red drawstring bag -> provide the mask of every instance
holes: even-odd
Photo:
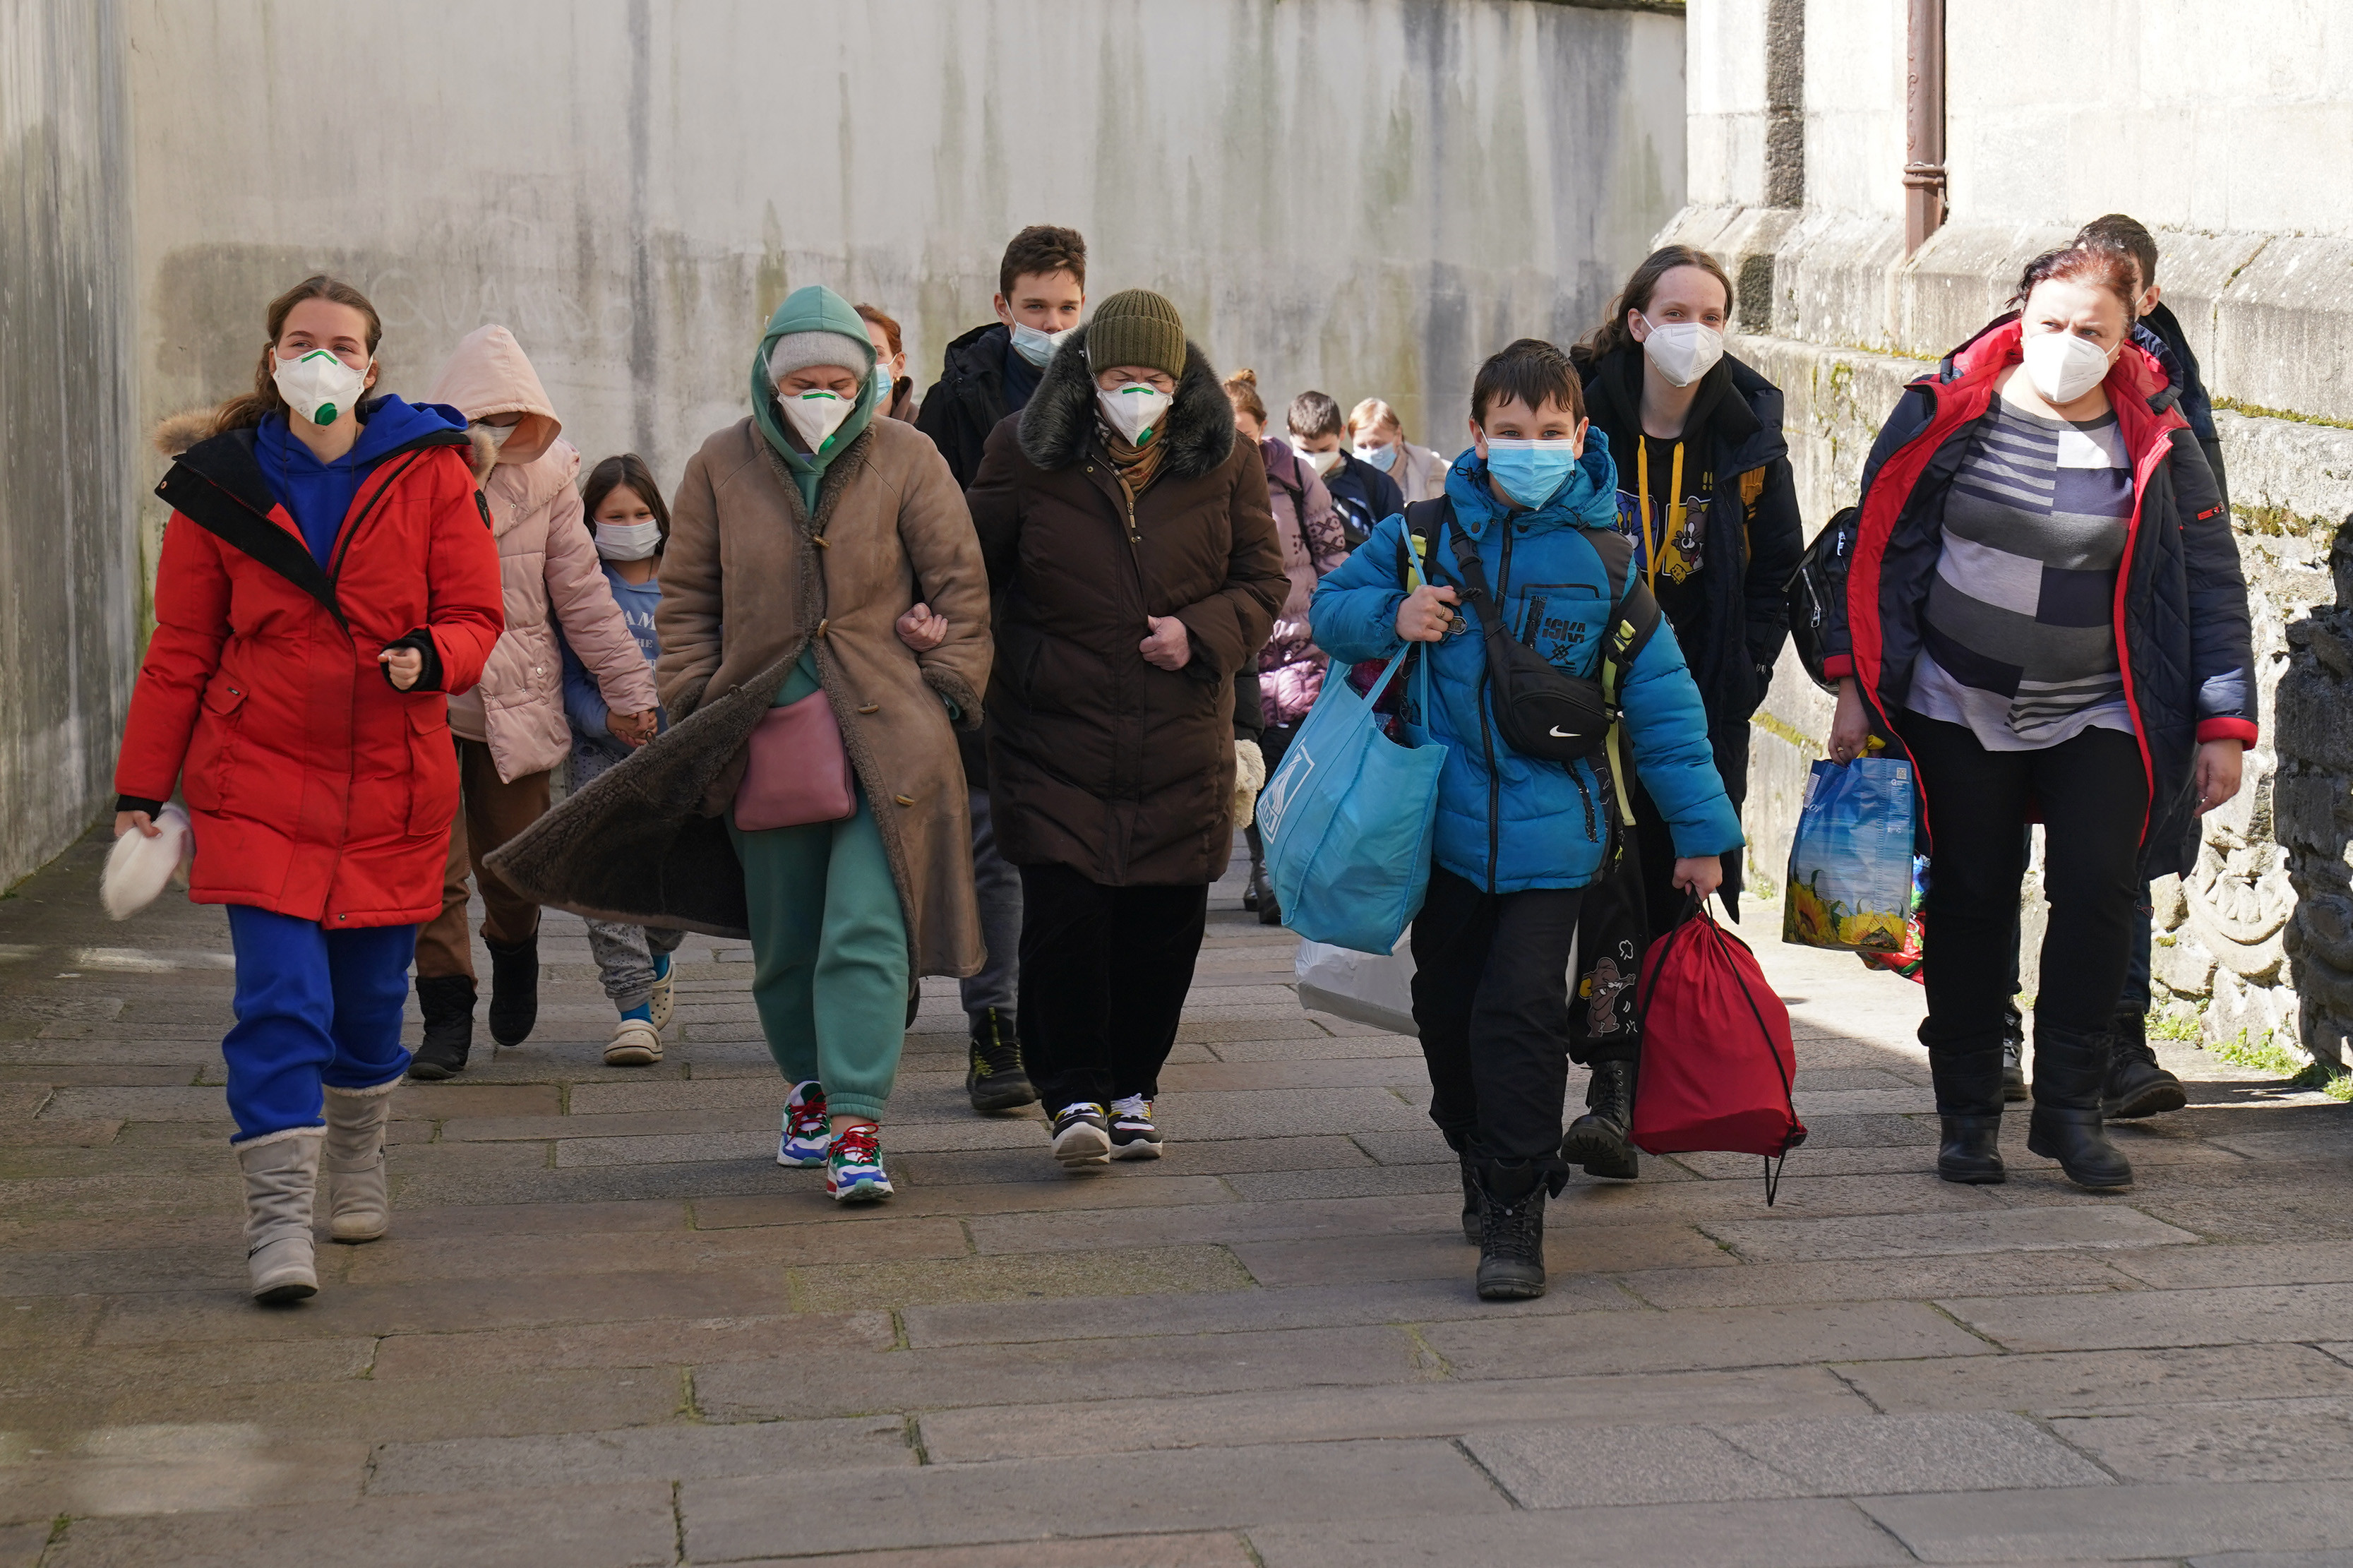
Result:
[[[1746,944],[1721,928],[1695,900],[1687,900],[1684,918],[1649,948],[1641,966],[1637,1002],[1642,1039],[1631,1139],[1651,1154],[1706,1151],[1754,1153],[1765,1157],[1767,1206],[1776,1197],[1780,1161],[1807,1137],[1790,1097],[1796,1065],[1788,1015]]]

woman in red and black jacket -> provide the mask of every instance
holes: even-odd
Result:
[[[225,404],[157,489],[173,509],[163,540],[154,599],[157,625],[133,692],[117,769],[117,833],[144,831],[176,786],[187,801],[195,842],[191,898],[227,906],[236,961],[235,1025],[223,1042],[236,1152],[247,1181],[248,1259],[257,1300],[289,1300],[313,1294],[312,1200],[322,1153],[332,1182],[332,1235],[340,1241],[373,1240],[389,1225],[381,1143],[390,1096],[408,1067],[398,1036],[417,925],[440,910],[442,869],[459,785],[444,693],[473,687],[503,625],[497,552],[470,472],[465,419],[452,410],[368,395],[382,325],[365,298],[344,283],[315,276],[272,301],[253,395]]]
[[[1830,752],[1841,764],[1860,754],[1874,729],[1905,746],[1924,800],[1932,859],[1925,918],[1933,943],[1924,1025],[1942,1122],[1938,1173],[1956,1182],[2000,1182],[2001,1030],[2024,855],[2021,825],[2034,815],[2046,826],[2045,885],[2052,910],[2036,1010],[2031,1152],[2057,1159],[2071,1180],[2095,1189],[2128,1184],[2131,1166],[2104,1134],[2101,1101],[2112,1024],[2143,878],[2182,871],[2196,817],[2232,797],[2255,727],[2248,601],[2229,521],[2209,467],[2157,360],[2131,342],[2134,282],[2127,259],[2106,248],[2067,247],[2030,262],[2017,289],[2021,314],[1990,326],[1909,387],[1867,460],[1847,594],[1826,631],[1840,694]]]

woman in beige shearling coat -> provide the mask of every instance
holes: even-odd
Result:
[[[771,323],[753,368],[754,416],[712,436],[689,463],[672,500],[672,527],[660,570],[659,687],[672,728],[512,843],[498,864],[512,879],[585,915],[751,936],[754,993],[766,1043],[790,1089],[778,1163],[828,1166],[829,1192],[845,1200],[887,1195],[877,1125],[895,1075],[912,978],[976,972],[984,955],[972,878],[965,781],[951,727],[977,725],[991,660],[986,570],[962,493],[936,447],[912,426],[876,416],[871,345],[846,300],[814,287],[790,296]],[[858,783],[855,811],[841,820],[753,832],[733,820],[751,732],[771,710],[823,692]]]

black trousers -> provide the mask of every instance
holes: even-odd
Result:
[[[1926,794],[1932,859],[1924,917],[1929,952],[1924,973],[1929,1012],[1918,1033],[1929,1051],[1940,1113],[1993,1115],[2000,1112],[2000,1049],[2004,1008],[2014,983],[2013,952],[2027,845],[2019,829],[2034,810],[2045,826],[2044,884],[2050,912],[2034,1012],[2037,1032],[2095,1036],[2108,1030],[2127,971],[2142,889],[2138,851],[2147,800],[2146,775],[2135,735],[2092,728],[2053,747],[2026,752],[1989,752],[1968,728],[1906,712],[1898,726]]]
[[[1096,884],[1066,865],[1021,866],[1023,900],[1017,1026],[1027,1069],[1050,1116],[1071,1103],[1157,1095],[1157,1075],[1173,1044],[1206,927],[1207,885],[1113,887]]]
[[[1414,1013],[1433,1089],[1430,1116],[1452,1148],[1469,1157],[1498,1196],[1515,1198],[1544,1180],[1556,1190],[1567,1169],[1560,1160],[1569,1020],[1567,968],[1584,889],[1538,889],[1494,896],[1440,868],[1434,868],[1423,908],[1411,927]]]

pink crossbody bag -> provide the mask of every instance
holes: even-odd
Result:
[[[770,709],[749,736],[748,764],[733,803],[735,826],[745,831],[758,831],[846,819],[856,811],[855,780],[828,696],[821,690],[791,703]]]

